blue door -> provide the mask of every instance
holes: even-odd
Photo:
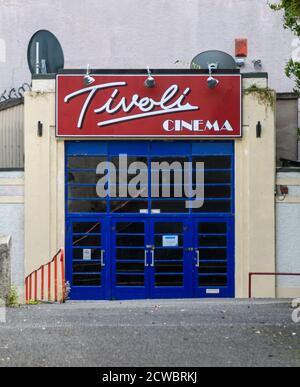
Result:
[[[174,217],[153,217],[150,222],[150,249],[149,274],[148,279],[150,286],[150,298],[179,298],[192,297],[192,284],[191,280],[192,258],[192,251],[190,247],[192,242],[191,237],[191,220],[187,217],[180,218]]]
[[[112,271],[111,275],[112,299],[133,299],[176,298],[192,297],[193,292],[192,281],[192,261],[193,255],[190,246],[192,242],[189,218],[179,220],[175,217],[170,218],[162,217],[120,217],[112,219],[111,234],[111,263]]]
[[[107,287],[109,271],[109,264],[107,261],[107,243],[106,222],[98,218],[77,218],[68,220],[67,225],[66,276],[71,288],[70,298],[75,300],[90,299],[88,300],[106,299],[108,295],[107,291]]]
[[[111,299],[140,299],[149,298],[149,283],[148,278],[149,274],[148,270],[149,266],[148,262],[149,260],[149,222],[142,218],[127,217],[112,218],[111,225],[111,266],[112,270],[111,277]]]
[[[194,295],[199,298],[210,297],[216,297],[227,298],[234,297],[234,250],[233,246],[234,224],[233,219],[229,218],[202,218],[194,220],[194,248],[193,271]]]

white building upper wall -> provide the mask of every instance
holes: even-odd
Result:
[[[93,68],[143,68],[149,65],[154,68],[186,68],[196,54],[209,49],[219,49],[234,55],[234,38],[249,38],[249,53],[246,66],[242,71],[255,71],[251,60],[262,59],[263,70],[269,73],[270,86],[280,92],[292,91],[293,82],[284,75],[284,66],[294,51],[297,55],[295,37],[282,26],[282,14],[276,13],[269,9],[267,0],[109,0],[50,0],[0,0],[0,96],[5,88],[18,87],[24,82],[31,82],[27,64],[27,45],[32,35],[38,30],[47,29],[54,33],[61,42],[65,55],[65,68],[83,68],[89,62]]]

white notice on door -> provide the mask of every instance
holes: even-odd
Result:
[[[92,259],[92,253],[91,249],[83,249],[83,260],[86,260],[87,261]]]
[[[179,240],[178,235],[166,235],[164,236],[163,237],[163,247],[178,247],[179,243]]]

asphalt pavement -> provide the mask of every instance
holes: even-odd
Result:
[[[6,315],[7,319],[6,323],[0,323],[0,367],[20,366],[43,367],[79,367],[83,366],[102,367],[131,367],[135,366],[152,367],[212,367],[216,366],[227,367],[236,366],[257,367],[300,367],[300,323],[293,322],[291,302],[287,301],[261,300],[257,301],[241,300],[145,300],[147,301],[101,302],[69,302],[63,305],[39,305],[8,309]]]

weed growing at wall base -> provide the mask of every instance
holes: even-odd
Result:
[[[9,291],[7,298],[6,306],[7,305],[9,307],[15,307],[19,306],[18,298],[18,294],[17,289],[13,286],[12,286]]]

